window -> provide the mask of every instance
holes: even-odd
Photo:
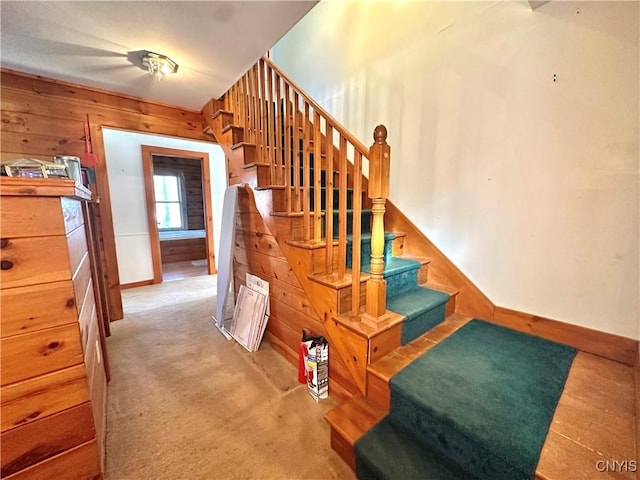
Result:
[[[153,175],[154,183],[156,210],[156,218],[159,230],[174,230],[187,228],[186,216],[185,212],[186,208],[186,201],[184,187],[184,178],[180,172],[160,171]]]

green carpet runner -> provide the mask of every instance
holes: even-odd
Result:
[[[391,406],[389,415],[355,444],[356,472],[360,479],[385,479],[400,478],[395,474],[403,468],[404,478],[474,478],[492,480],[532,479],[550,423],[576,351],[569,347],[477,320],[473,320],[403,369],[390,380]],[[442,477],[430,472],[441,470],[445,472]],[[381,453],[386,448],[390,453]]]

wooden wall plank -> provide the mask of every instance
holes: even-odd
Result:
[[[234,259],[239,263],[246,265],[251,265],[251,269],[257,276],[267,275],[281,280],[293,286],[299,287],[300,285],[293,271],[286,260],[274,257],[257,252],[251,251],[244,248],[236,247],[234,250]]]
[[[250,232],[243,230],[237,230],[235,245],[247,250],[278,258],[285,259],[284,254],[280,248],[277,241],[273,235],[261,233],[262,232]]]
[[[18,152],[22,157],[28,157],[32,154],[50,156],[51,161],[55,155],[71,155],[81,157],[85,149],[85,145],[83,141],[65,137],[45,135],[41,135],[30,133],[3,132],[2,139],[2,151]]]
[[[85,151],[83,124],[89,114],[91,125],[91,134],[94,152],[98,156],[97,179],[97,193],[101,197],[96,216],[100,219],[102,236],[98,239],[103,251],[103,274],[107,292],[111,319],[118,319],[123,317],[108,181],[106,170],[102,128],[107,127],[214,142],[213,137],[202,132],[202,116],[200,112],[152,102],[111,92],[2,69],[0,73],[0,112],[3,124],[3,133],[0,145],[0,158],[4,160],[26,156],[41,159],[50,159],[53,154],[68,154],[80,156]]]
[[[86,86],[17,72],[5,69],[0,72],[0,81],[3,87],[22,90],[45,97],[61,97],[73,102],[84,103],[113,108],[119,110],[136,114],[142,114],[170,118],[176,118],[176,110],[180,110],[180,116],[185,122],[202,122],[202,117],[199,111],[191,110],[150,101],[139,98]],[[203,128],[201,123],[198,128]]]

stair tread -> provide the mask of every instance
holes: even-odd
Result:
[[[319,242],[316,242],[312,240],[306,240],[308,241],[300,240],[287,240],[286,243],[292,246],[309,250],[312,250],[326,247],[326,242],[324,239]],[[338,247],[339,243],[336,239],[332,243],[334,247]]]
[[[387,415],[364,437],[357,442],[355,447],[357,462],[356,473],[362,478],[427,478],[431,480],[462,480],[466,478],[462,473],[449,464],[444,462],[435,452],[416,442],[412,436],[392,423]]]
[[[403,254],[398,258],[403,258],[419,262],[421,265],[425,265],[431,263],[431,259],[427,257],[420,256],[408,254]]]
[[[368,339],[371,339],[395,326],[403,321],[405,317],[397,313],[387,310],[383,319],[377,322],[374,327],[370,322],[363,322],[362,320],[363,310],[358,315],[344,314],[338,315],[333,318],[336,322],[347,328],[357,334]]]
[[[569,368],[573,360],[575,349],[478,320],[473,320],[437,348],[417,359],[390,380],[392,405],[390,419],[404,428],[467,471],[480,474],[480,478],[530,478],[528,473],[533,473]]]
[[[450,297],[447,293],[428,289],[417,285],[416,287],[396,295],[390,295],[387,299],[387,305],[390,310],[397,311],[404,314],[411,319],[420,313],[431,309],[448,301]]]
[[[420,286],[431,290],[440,291],[448,294],[453,297],[461,292],[458,288],[446,285],[429,282],[422,283]]]
[[[231,130],[236,129],[242,129],[242,127],[233,124],[229,124],[222,129],[222,133],[225,133]]]
[[[243,141],[235,144],[231,146],[231,149],[234,150],[238,149],[244,146],[255,147],[256,147],[256,143],[246,142]]]
[[[416,270],[422,265],[418,262],[413,260],[400,257],[391,257],[385,261],[384,265],[383,276],[385,279],[389,277],[413,270]],[[361,265],[361,270],[370,274],[370,264]]]
[[[337,271],[329,274],[313,274],[308,276],[308,278],[321,284],[327,286],[337,289],[348,287],[352,286],[352,277],[351,270],[346,270],[344,278],[340,279],[338,276]],[[361,283],[367,281],[370,275],[361,273],[360,278]]]
[[[401,346],[367,367],[368,372],[388,382],[388,380],[399,371],[428,350],[470,321],[472,317],[455,313],[448,317],[440,324],[430,330],[408,344]]]
[[[325,415],[325,420],[347,440],[352,445],[365,433],[369,430],[387,414],[385,410],[359,394],[358,393],[340,404]]]
[[[212,115],[212,119],[214,119],[218,117],[219,116],[227,114],[228,115],[233,115],[233,112],[227,110],[219,109]]]
[[[395,239],[397,235],[396,234],[395,232],[386,232],[385,231],[384,236],[385,241],[389,241]],[[361,241],[366,240],[371,240],[372,234],[370,233],[361,233]],[[353,234],[347,234],[346,237],[347,243],[352,243],[353,239]]]

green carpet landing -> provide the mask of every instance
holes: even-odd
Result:
[[[383,421],[362,437],[354,447],[356,455],[356,472],[359,479],[425,478],[472,478],[492,480],[532,479],[546,435],[576,351],[572,348],[475,319],[414,361],[390,379],[391,409]]]

